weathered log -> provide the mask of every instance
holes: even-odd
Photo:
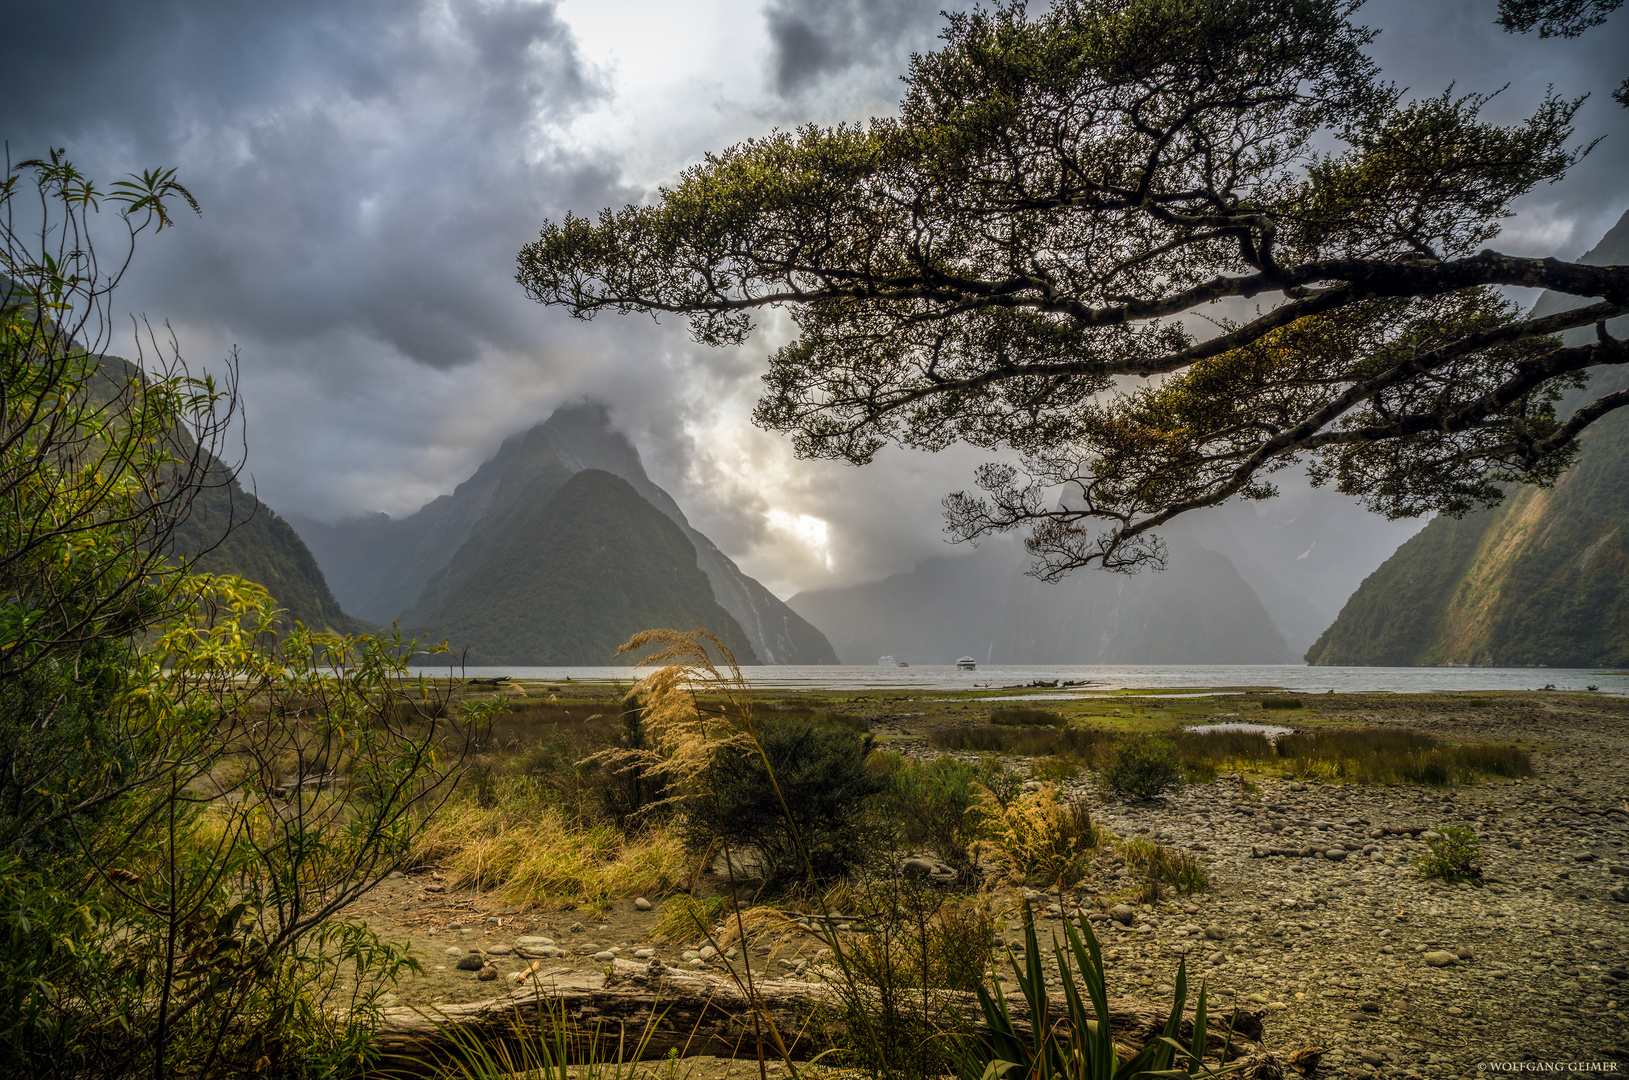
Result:
[[[373,1073],[380,1078],[429,1077],[475,1049],[521,1061],[523,1041],[536,1046],[540,1019],[552,1047],[557,1030],[565,1030],[572,1060],[653,1060],[676,1050],[680,1056],[756,1057],[759,1036],[768,1055],[805,1061],[826,1047],[846,1042],[836,993],[829,985],[787,980],[756,981],[757,1011],[733,981],[703,973],[617,960],[608,972],[563,969],[533,974],[530,984],[506,997],[472,1005],[386,1009],[374,1040],[380,1055]],[[1248,1080],[1280,1080],[1282,1073],[1274,1058],[1260,1047],[1263,1012],[1256,1010],[1213,1011],[1207,1021],[1207,1054],[1216,1058],[1245,1063],[1239,1075]],[[1169,1006],[1134,998],[1110,998],[1110,1021],[1118,1052],[1127,1057],[1158,1036],[1169,1014]],[[935,1004],[966,1019],[980,1016],[974,995],[943,991]],[[1026,1032],[1032,1021],[1024,1001],[1007,999],[1014,1023]],[[1049,1025],[1067,1014],[1060,996],[1049,1006]],[[1183,1042],[1192,1042],[1192,1012],[1183,1019]],[[975,1037],[986,1030],[980,1022],[969,1025]]]

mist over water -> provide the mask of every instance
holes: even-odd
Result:
[[[742,673],[753,687],[800,690],[965,690],[1025,687],[1036,681],[1059,681],[1056,689],[1037,688],[1034,699],[1066,699],[1109,690],[1165,690],[1225,688],[1271,688],[1300,693],[1353,692],[1417,693],[1554,690],[1583,691],[1595,685],[1602,694],[1629,695],[1629,673],[1589,669],[1523,668],[1323,667],[1287,665],[1094,665],[1060,666],[989,665],[968,672],[948,665],[915,665],[905,668],[876,665],[794,665],[743,667]],[[632,682],[650,669],[622,667],[516,667],[466,667],[461,673],[467,677],[564,682],[569,679]],[[428,676],[445,676],[448,667],[416,669]],[[1063,688],[1063,682],[1085,684]]]

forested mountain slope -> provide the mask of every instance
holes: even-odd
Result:
[[[284,613],[278,620],[279,633],[287,633],[296,621],[313,630],[343,634],[361,633],[370,626],[346,613],[334,597],[315,558],[292,526],[249,492],[222,462],[210,457],[206,481],[171,539],[176,555],[193,558],[195,572],[236,575],[264,586]],[[101,357],[107,394],[115,394],[130,378],[141,378],[139,368],[120,357]]]
[[[655,627],[687,629],[698,623],[710,629],[744,663],[756,662],[751,645],[734,619],[715,602],[710,582],[697,565],[695,550],[681,530],[622,479],[592,468],[572,474],[546,501],[517,503],[504,542],[483,539],[481,557],[451,585],[425,594],[444,597],[437,603],[421,602],[403,620],[404,628],[435,641],[446,639],[473,664],[594,665],[612,663],[617,647],[638,631]]]
[[[1336,620],[1306,654],[1309,663],[1370,665],[1613,666],[1629,664],[1629,417],[1618,411],[1593,425],[1582,438],[1579,459],[1552,489],[1514,489],[1499,506],[1457,519],[1438,518],[1405,544],[1357,589]],[[1629,217],[1628,213],[1582,261],[1604,265],[1629,263]],[[1609,369],[1597,376],[1594,391],[1629,387],[1629,372]],[[1538,311],[1562,309],[1584,301],[1547,295],[1539,299]],[[1609,325],[1618,337],[1629,333],[1629,316]]]

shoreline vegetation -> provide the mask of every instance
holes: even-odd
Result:
[[[658,709],[689,701],[680,724],[704,746],[710,817],[684,805],[683,777],[661,767],[647,722],[653,690],[606,683],[506,683],[456,794],[395,877],[356,907],[381,932],[408,932],[427,969],[401,981],[391,1003],[417,1015],[499,997],[546,975],[560,986],[614,969],[606,994],[639,963],[718,975],[748,996],[753,979],[817,984],[832,1000],[803,1019],[837,1032],[822,1063],[889,1076],[965,1072],[950,1050],[989,1044],[989,1016],[948,1008],[946,995],[985,987],[1020,1002],[1035,971],[1042,998],[1066,990],[1045,940],[1091,937],[1111,992],[1172,1006],[1180,966],[1192,995],[1204,981],[1213,1006],[1254,1010],[1259,1050],[1280,1069],[1322,1046],[1322,1075],[1449,1076],[1494,1054],[1618,1054],[1623,1029],[1623,880],[1612,867],[1629,859],[1629,810],[1611,798],[1629,742],[1629,702],[1598,695],[1551,693],[1285,695],[1268,689],[1173,698],[1132,692],[1050,703],[979,701],[972,692],[785,692],[733,683],[696,653],[688,662],[711,671],[699,686],[672,674],[656,694]],[[1552,1009],[1498,1029],[1514,969],[1477,919],[1545,951]],[[1537,798],[1574,816],[1544,822],[1557,833],[1582,822],[1591,856],[1569,851],[1558,884],[1526,888],[1508,866],[1518,858],[1556,859],[1555,838],[1507,827]],[[667,1058],[665,1068],[707,1077],[757,1069],[758,1040],[747,1036],[736,1058]],[[801,811],[814,786],[859,785],[843,816]],[[1294,729],[1278,739],[1228,728],[1243,721]],[[827,864],[816,888],[795,864],[817,853]],[[470,683],[451,698],[494,702],[493,686]],[[462,1075],[494,1072],[469,1045]],[[858,769],[842,777],[843,746],[858,746]],[[776,816],[796,818],[799,829],[776,835]],[[895,1045],[916,1046],[910,1061],[888,1057]],[[1586,974],[1581,955],[1609,941]],[[800,755],[775,749],[791,730]],[[1555,806],[1558,773],[1573,798]],[[792,775],[815,757],[826,773]],[[1571,934],[1605,934],[1578,950]],[[1042,936],[1026,940],[1026,908]]]

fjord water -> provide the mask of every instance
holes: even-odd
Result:
[[[878,665],[790,665],[745,667],[742,674],[755,687],[797,690],[954,690],[999,689],[1057,680],[1059,688],[1041,690],[1036,696],[1063,697],[1115,690],[1166,690],[1226,688],[1275,688],[1298,693],[1349,692],[1411,693],[1554,689],[1580,692],[1596,685],[1602,693],[1629,695],[1629,672],[1592,669],[1413,667],[1353,667],[1293,665],[1096,665],[1062,666],[986,665],[967,672],[950,665],[914,665],[906,668]],[[466,667],[461,674],[473,678],[503,677],[538,681],[593,680],[631,681],[646,670],[619,666],[587,667],[505,667]],[[447,675],[447,667],[419,669],[430,675]],[[1084,684],[1065,688],[1060,684],[1071,681]]]

